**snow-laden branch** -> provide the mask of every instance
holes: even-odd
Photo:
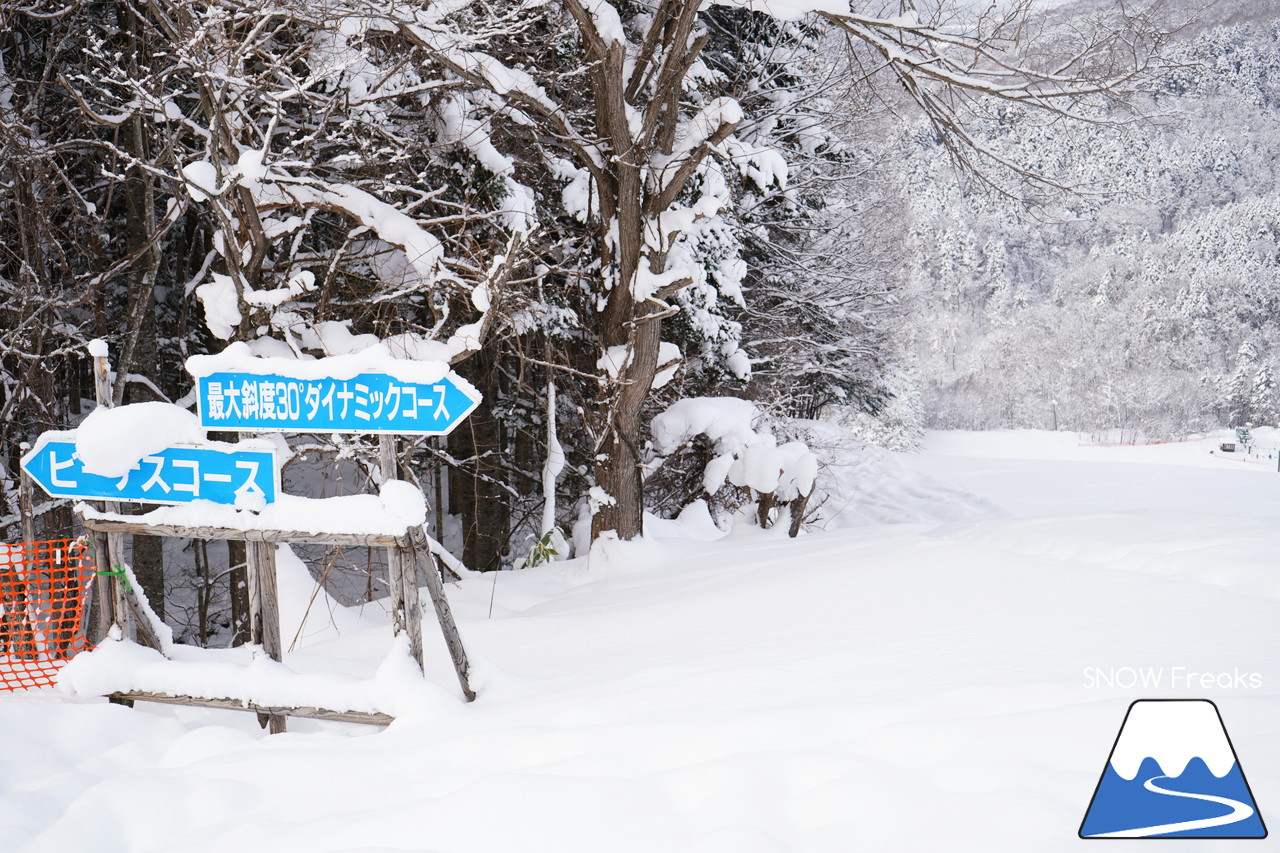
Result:
[[[184,168],[189,190],[196,200],[213,200],[237,190],[247,191],[258,213],[284,208],[325,209],[353,219],[385,243],[400,247],[421,285],[429,286],[454,278],[444,265],[444,251],[440,240],[404,211],[368,192],[346,183],[327,183],[315,178],[289,174],[281,165],[264,163],[264,151],[245,149],[236,165],[225,172],[222,186],[216,186],[213,164],[200,160]],[[490,305],[509,277],[519,255],[520,237],[515,235],[507,253],[494,259],[485,280],[474,289],[470,298],[481,319],[459,328],[446,342],[429,340],[407,333],[388,341],[407,357],[435,359],[454,362],[479,349],[491,322]],[[315,287],[314,276],[307,271],[294,277],[285,287],[262,291],[226,275],[213,275],[213,280],[196,289],[212,331],[227,340],[243,319],[241,306],[275,309]],[[343,332],[346,327],[314,330],[322,342],[337,338],[359,347],[360,341]],[[271,238],[283,236],[288,230],[285,223],[268,230]]]
[[[626,37],[617,9],[606,0],[562,0],[564,7],[573,17],[577,23],[590,52],[598,58],[603,56],[607,49],[613,45],[625,42]]]
[[[343,183],[326,183],[314,178],[293,176],[274,165],[264,164],[264,152],[250,149],[243,152],[228,181],[249,190],[259,211],[288,207],[316,207],[344,214],[356,220],[379,236],[384,241],[402,248],[410,264],[427,285],[435,283],[442,275],[443,250],[440,241],[398,208],[357,187]]]
[[[1010,59],[1002,48],[1012,46],[1016,39],[1002,34],[1008,30],[1021,35],[1030,7],[1024,1],[1008,9],[990,31],[982,32],[922,23],[914,13],[889,19],[863,15],[850,10],[815,9],[821,17],[878,52],[891,66],[921,82],[931,81],[954,93],[976,93],[1061,112],[1072,102],[1095,95],[1121,95],[1160,63],[1158,48],[1166,35],[1140,15],[1128,16],[1111,26],[1098,28],[1081,46],[1053,68],[1043,69]],[[1123,52],[1123,60],[1114,58]]]
[[[891,64],[954,89],[973,92],[1047,108],[1055,100],[1071,100],[1115,90],[1118,84],[1136,72],[1128,72],[1121,78],[1094,80],[1086,77],[1044,73],[998,61],[982,42],[951,37],[928,28],[893,29],[878,21],[869,22],[846,16],[823,14],[826,19],[876,50]],[[968,54],[964,63],[942,50],[943,44],[958,47]],[[993,61],[987,68],[974,67],[972,61],[974,55]],[[910,40],[902,38],[903,33],[917,37]]]
[[[605,159],[600,149],[575,127],[565,112],[527,72],[510,67],[489,54],[469,48],[467,41],[458,32],[438,23],[435,15],[420,14],[414,20],[397,22],[398,30],[412,43],[426,50],[438,61],[460,77],[473,85],[495,93],[531,120],[544,124],[595,173],[602,169]]]
[[[672,153],[668,156],[655,157],[654,174],[658,182],[655,207],[658,211],[664,211],[670,206],[690,176],[711,149],[725,140],[743,120],[743,112],[739,103],[731,97],[719,97],[712,100],[682,126]]]
[[[752,402],[732,397],[696,397],[678,401],[653,418],[652,429],[655,451],[666,456],[673,454],[699,436],[705,436],[712,446],[713,457],[704,470],[703,486],[708,495],[715,495],[726,482],[786,501],[807,496],[812,492],[817,472],[817,459],[803,442],[789,442],[779,445],[775,436],[768,430],[760,427],[761,413]]]

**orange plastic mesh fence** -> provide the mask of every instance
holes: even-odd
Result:
[[[54,685],[57,671],[79,652],[88,648],[84,630],[85,609],[95,572],[86,543],[80,540],[54,540],[16,544],[0,544],[0,690],[20,690]]]

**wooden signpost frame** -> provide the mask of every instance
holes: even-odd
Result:
[[[463,694],[468,702],[475,700],[466,653],[444,591],[440,573],[423,528],[411,528],[402,534],[317,532],[153,524],[118,517],[119,505],[109,502],[99,508],[116,517],[81,516],[85,528],[91,531],[99,570],[95,592],[99,602],[99,630],[102,637],[115,625],[126,637],[130,621],[135,627],[139,643],[164,653],[148,612],[117,572],[102,569],[123,564],[123,538],[125,534],[245,542],[252,643],[259,644],[270,658],[280,662],[283,656],[276,577],[275,544],[339,545],[387,548],[394,635],[406,634],[410,653],[420,672],[423,667],[422,612],[419,600],[418,575],[421,570]],[[286,716],[385,725],[393,719],[384,713],[268,705],[226,697],[202,697],[133,691],[113,693],[110,699],[128,704],[139,700],[173,704],[252,711],[272,733],[284,732]],[[379,436],[379,460],[383,482],[398,477],[397,438],[386,434]],[[94,355],[95,388],[100,406],[112,406],[108,357]]]

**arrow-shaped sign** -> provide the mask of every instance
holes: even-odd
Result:
[[[407,381],[385,373],[363,373],[344,379],[330,377],[306,378],[243,372],[217,372],[197,377],[197,396],[202,427],[215,430],[415,434],[446,435],[473,411],[481,399],[466,381],[449,371],[430,383]]]
[[[122,477],[109,477],[86,472],[76,453],[74,434],[62,433],[56,438],[43,434],[32,449],[22,458],[21,466],[50,496],[170,504],[179,504],[199,500],[251,508],[274,502],[279,491],[279,472],[271,451],[229,449],[230,445],[212,446],[174,446],[144,457]]]

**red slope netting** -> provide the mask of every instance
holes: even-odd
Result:
[[[52,686],[58,670],[78,652],[88,648],[84,632],[85,607],[95,572],[86,544],[78,539],[0,545],[0,691]]]

